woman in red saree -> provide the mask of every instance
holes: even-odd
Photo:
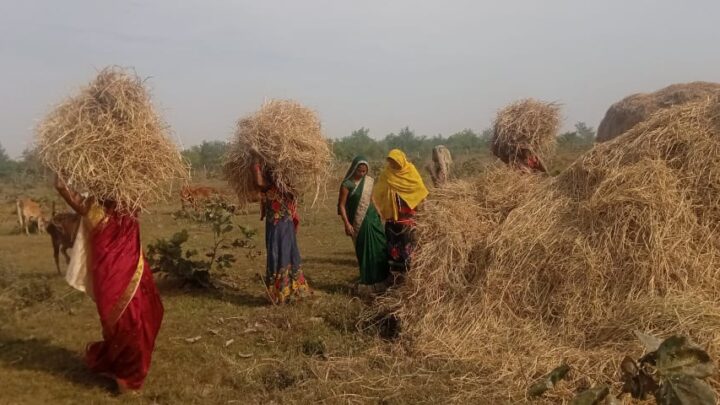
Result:
[[[99,201],[92,198],[83,198],[77,193],[70,190],[60,178],[56,176],[56,189],[71,207],[82,216],[88,254],[87,261],[87,274],[84,289],[95,301],[102,326],[103,340],[89,344],[86,349],[86,362],[91,371],[114,378],[120,391],[141,389],[148,372],[155,342],[162,320],[164,310],[148,264],[142,252],[137,214],[123,211],[113,201]]]
[[[492,141],[491,146],[492,152],[508,165],[528,174],[537,173],[548,173],[540,158],[537,154],[532,151],[529,147],[519,146],[512,148],[506,145],[504,146]]]

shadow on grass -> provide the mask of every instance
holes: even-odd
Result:
[[[238,306],[249,307],[264,307],[269,305],[269,301],[264,296],[259,294],[264,293],[260,284],[257,285],[257,295],[252,294],[245,290],[224,288],[225,289],[207,289],[198,287],[186,286],[181,286],[176,281],[171,283],[163,282],[158,282],[158,287],[162,297],[191,297],[201,299],[207,299],[232,303]]]
[[[357,268],[357,262],[355,258],[347,255],[343,255],[343,257],[332,257],[310,256],[303,257],[303,266],[311,266],[317,264],[323,264],[342,267],[346,267]]]
[[[208,297],[222,301],[232,303],[238,306],[251,307],[265,307],[270,305],[268,299],[263,296],[254,295],[241,291],[227,291],[217,292],[213,294],[209,294]],[[258,294],[263,293],[260,285],[257,286]]]
[[[355,253],[352,249],[352,245],[350,245],[348,250],[334,250],[330,252],[327,253],[334,256],[352,257],[354,258]]]
[[[0,334],[0,364],[6,367],[22,370],[43,372],[66,379],[74,384],[91,388],[100,387],[112,392],[116,386],[112,380],[93,373],[86,367],[80,353],[55,345],[46,339],[22,339]]]
[[[322,291],[328,294],[335,294],[352,295],[352,286],[348,283],[339,282],[333,281],[325,281],[321,278],[313,279],[308,278],[308,282],[313,289],[317,290]]]
[[[46,272],[41,270],[29,272],[17,272],[16,277],[20,280],[33,280],[46,281],[48,282],[56,280],[63,280],[62,276],[58,275],[54,267],[51,272]]]

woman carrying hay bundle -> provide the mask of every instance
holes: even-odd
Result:
[[[261,216],[265,219],[266,233],[267,264],[265,282],[273,303],[284,303],[295,298],[300,299],[312,293],[301,268],[301,258],[296,238],[296,234],[299,223],[299,216],[297,210],[297,196],[292,192],[283,192],[277,185],[271,168],[263,165],[258,159],[252,167],[252,172],[256,187],[264,196],[261,205],[262,212]]]
[[[108,68],[101,71],[95,80],[79,93],[60,104],[43,120],[38,129],[38,146],[43,163],[56,173],[55,188],[70,206],[83,217],[66,279],[72,287],[88,293],[95,302],[101,323],[103,340],[87,345],[85,353],[86,362],[91,370],[114,379],[120,391],[141,389],[148,372],[156,338],[162,322],[164,309],[149,266],[142,252],[138,214],[148,203],[165,200],[171,195],[171,185],[177,181],[187,181],[189,168],[168,133],[166,124],[155,111],[141,79],[133,73],[117,68]],[[66,184],[71,184],[76,191],[71,190]],[[75,192],[82,191],[86,198]]]
[[[529,148],[518,148],[514,157],[508,159],[505,163],[525,173],[531,174],[534,173],[548,173],[545,167],[537,154],[533,153]]]
[[[263,194],[261,209],[266,225],[267,266],[265,280],[266,291],[273,304],[285,302],[293,298],[299,298],[312,294],[301,268],[301,260],[296,237],[296,231],[299,221],[297,210],[300,197],[313,192],[316,200],[329,175],[332,157],[329,142],[322,135],[320,120],[314,111],[292,100],[270,100],[254,113],[237,121],[237,127],[224,162],[225,177],[235,190],[242,206],[246,205],[259,191]]]
[[[360,270],[360,278],[358,286],[359,293],[369,290],[373,292],[382,292],[388,287],[385,283],[388,277],[388,266],[387,243],[381,220],[372,200],[374,181],[372,177],[367,175],[369,168],[368,160],[361,156],[356,156],[345,176],[340,188],[338,206],[338,213],[343,221],[346,235],[352,237]]]
[[[386,167],[380,177],[373,193],[373,198],[379,212],[385,223],[385,229],[391,268],[397,271],[404,271],[409,268],[414,246],[414,235],[416,210],[420,204],[428,195],[428,191],[422,179],[415,166],[407,160],[405,153],[398,149],[394,149],[388,154]]]
[[[507,145],[502,145],[502,141],[498,140],[493,140],[491,143],[491,149],[493,153],[509,166],[529,174],[536,173],[546,173],[546,169],[538,155],[539,154],[534,153],[530,147],[519,144],[511,147]]]
[[[525,99],[511,104],[498,112],[494,125],[491,146],[491,151],[505,163],[527,173],[546,173],[546,169],[542,161],[541,156],[552,151],[555,145],[557,131],[560,124],[559,105],[532,99]]]
[[[136,213],[129,213],[112,200],[99,200],[91,197],[85,198],[70,189],[57,175],[55,185],[58,192],[73,209],[83,217],[81,233],[89,246],[87,283],[81,287],[95,299],[103,330],[103,341],[88,344],[86,351],[86,362],[91,370],[114,379],[120,391],[141,389],[149,369],[156,337],[159,331],[163,317],[164,309],[148,263],[142,252],[139,223]]]
[[[446,184],[449,179],[452,162],[452,157],[449,150],[443,145],[438,145],[432,149],[432,163],[428,167],[434,187],[441,187]]]

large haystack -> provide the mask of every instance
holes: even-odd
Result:
[[[555,147],[557,134],[560,124],[560,106],[555,103],[545,102],[533,99],[525,99],[513,103],[499,111],[493,125],[493,135],[491,141],[491,151],[505,163],[510,163],[518,159],[522,159],[524,151],[528,151],[544,159]]]
[[[632,128],[637,124],[647,119],[654,113],[659,110],[690,102],[703,100],[720,94],[720,83],[702,82],[690,82],[692,83],[674,84],[652,93],[642,93],[631,95],[612,105],[599,125],[596,140],[600,142],[605,142],[618,136]]]
[[[619,363],[627,354],[639,355],[642,350],[632,331],[639,330],[663,337],[673,334],[686,334],[708,349],[714,359],[720,357],[720,243],[717,233],[720,222],[720,164],[715,160],[720,152],[720,102],[707,100],[665,110],[614,141],[597,146],[556,178],[540,178],[500,169],[490,170],[471,182],[455,182],[430,197],[419,219],[419,245],[414,267],[404,285],[381,301],[380,311],[392,311],[402,320],[402,337],[420,354],[483,365],[473,398],[522,401],[529,384],[566,360],[574,369],[572,380],[548,395],[551,401],[570,398],[574,389],[598,383],[609,384],[616,382]]]
[[[263,105],[259,111],[238,121],[236,131],[230,145],[224,166],[225,176],[236,191],[242,205],[252,201],[256,194],[250,168],[256,160],[271,169],[276,183],[282,191],[300,195],[307,193],[313,193],[313,201],[317,198],[329,175],[332,156],[328,140],[322,136],[320,121],[315,112],[292,100],[271,100]]]
[[[78,191],[86,191],[97,198],[116,200],[124,209],[135,210],[168,197],[171,193],[171,187],[177,180],[184,181],[189,178],[189,169],[178,148],[169,136],[169,127],[156,112],[141,79],[132,72],[115,67],[110,67],[101,71],[95,79],[77,94],[57,106],[39,125],[37,131],[38,148],[42,162],[61,176]]]

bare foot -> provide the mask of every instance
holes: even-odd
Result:
[[[124,382],[119,379],[115,379],[117,386],[118,393],[123,396],[138,396],[139,394],[139,390],[134,389],[127,387],[127,386]]]

